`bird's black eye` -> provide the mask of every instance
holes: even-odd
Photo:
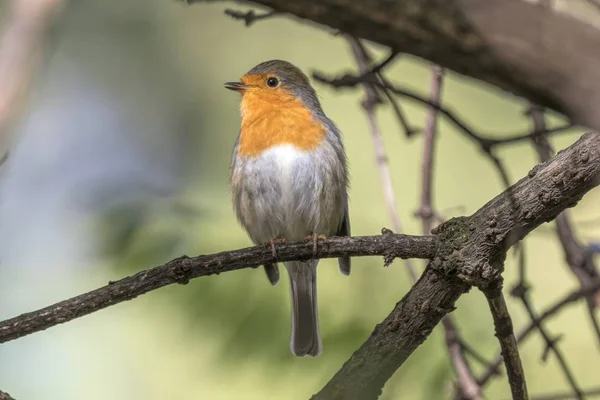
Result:
[[[279,80],[278,79],[274,77],[269,77],[266,82],[268,86],[272,88],[276,88],[279,84]]]

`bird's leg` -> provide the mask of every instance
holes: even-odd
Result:
[[[280,236],[277,237],[269,241],[269,244],[271,248],[272,256],[276,259],[277,259],[276,244],[284,244],[287,242],[286,239]]]
[[[313,243],[313,257],[316,256],[318,247],[318,240],[320,240],[327,241],[327,237],[323,235],[320,235],[313,233],[304,238],[307,241],[312,241]]]

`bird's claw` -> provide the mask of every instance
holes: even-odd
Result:
[[[277,238],[270,240],[269,243],[271,250],[273,258],[277,259],[276,244],[284,244],[286,243],[286,239],[285,238],[277,237]]]
[[[304,239],[307,241],[312,241],[313,245],[313,257],[317,255],[318,245],[318,240],[327,241],[327,237],[323,235],[313,234],[309,235]]]

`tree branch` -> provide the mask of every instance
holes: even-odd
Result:
[[[376,117],[376,106],[382,102],[377,93],[375,85],[364,83],[365,97],[361,104],[367,117],[375,155],[376,164],[379,172],[383,193],[390,218],[393,228],[396,233],[402,233],[403,230],[399,215],[396,208],[396,203],[389,165],[389,159],[384,146],[380,129]],[[369,69],[370,56],[358,39],[348,36],[347,39],[361,74],[366,73]],[[419,276],[417,270],[409,258],[407,261],[407,268],[412,281],[416,282]],[[377,73],[396,55],[391,55],[377,66],[371,69],[372,73]]]
[[[394,192],[389,167],[388,157],[383,144],[382,137],[376,118],[376,106],[381,103],[376,87],[369,83],[364,83],[365,97],[362,104],[368,119],[383,190],[387,206],[395,231],[399,233],[403,231],[399,216],[396,209]],[[455,325],[450,316],[446,316],[442,321],[445,334],[445,341],[458,381],[463,399],[481,400],[480,390],[472,374],[464,353],[461,340]],[[431,208],[431,198],[433,150],[434,139],[436,130],[436,108],[431,109],[425,131],[426,141],[426,159],[423,169],[428,171],[423,184],[426,197],[423,201]],[[361,75],[378,73],[387,62],[392,59],[392,55],[374,68],[368,69],[371,58],[366,49],[358,39],[348,36],[349,43]],[[436,68],[433,74],[432,100],[439,104],[442,76],[442,71]],[[413,282],[418,278],[417,271],[411,260],[407,260],[407,266]],[[426,221],[427,216],[423,215],[423,224],[430,227],[424,229],[424,234],[430,234],[431,228]],[[379,80],[383,81],[383,76],[379,76]]]
[[[563,212],[556,218],[556,227],[559,240],[564,252],[568,267],[577,279],[583,289],[592,282],[600,277],[598,270],[593,257],[589,256],[587,250],[579,241],[576,237],[572,222],[567,212]],[[600,327],[595,314],[595,310],[600,304],[600,291],[590,295],[587,300],[588,313],[596,338],[598,344],[600,344]],[[546,161],[552,157],[554,151],[548,139],[544,134],[533,138],[534,146],[538,154],[540,161]],[[544,111],[539,106],[532,105],[529,111],[534,124],[534,131],[545,131],[546,125]]]
[[[225,9],[225,14],[231,17],[236,20],[244,20],[245,26],[249,27],[257,21],[267,19],[275,16],[279,13],[273,10],[262,14],[258,14],[253,10],[246,12],[230,9]]]
[[[587,297],[592,293],[594,293],[600,290],[600,279],[593,282],[586,288],[573,291],[549,307],[538,316],[530,322],[528,326],[522,330],[517,335],[517,342],[521,343],[535,331],[537,326],[547,319],[551,318],[557,314],[567,306]],[[497,375],[497,371],[503,359],[501,354],[489,365],[488,369],[487,369],[478,380],[479,384],[483,386],[487,383],[492,376]]]
[[[524,281],[520,281],[511,292],[512,295],[520,299],[529,317],[534,323],[535,328],[538,330],[546,346],[542,355],[542,361],[546,361],[549,354],[552,352],[558,362],[559,366],[572,390],[575,398],[580,400],[584,400],[583,392],[576,380],[574,375],[562,352],[558,347],[558,342],[561,337],[552,337],[545,327],[540,322],[536,322],[538,319],[532,303],[529,296],[529,285]]]
[[[419,280],[382,323],[378,325],[367,340],[313,399],[358,399],[365,400],[377,398],[386,382],[408,357],[426,338],[437,323],[454,308],[455,301],[472,286],[485,287],[500,277],[507,250],[540,224],[553,219],[566,207],[573,206],[585,192],[599,183],[598,176],[600,169],[600,134],[590,133],[583,136],[573,145],[550,161],[537,166],[524,178],[491,201],[470,217],[455,218],[443,224],[432,232],[438,237],[438,251]],[[568,176],[572,179],[558,179]]]
[[[569,305],[583,298],[587,297],[592,293],[594,293],[600,290],[600,279],[597,279],[584,288],[579,289],[570,293],[553,305],[549,307],[536,318],[530,322],[530,323],[518,336],[518,341],[521,342],[535,330],[536,326],[540,324],[545,320],[555,315]]]
[[[470,217],[454,218],[434,230],[435,237],[428,236],[422,237],[394,234],[386,229],[381,236],[345,238],[331,238],[318,248],[317,258],[348,256],[383,255],[388,263],[395,257],[432,259],[424,273],[410,291],[396,306],[392,313],[376,328],[371,336],[314,399],[359,398],[364,400],[377,397],[388,378],[426,338],[441,318],[453,309],[455,301],[473,285],[483,287],[499,278],[507,249],[542,223],[553,219],[566,208],[574,206],[585,193],[597,185],[600,171],[600,133],[589,133],[584,135],[573,145],[549,161],[535,167],[527,176],[492,200]],[[0,323],[0,343],[15,339],[88,314],[170,284],[176,283],[185,284],[191,279],[249,267],[256,267],[270,262],[309,259],[313,256],[312,243],[297,242],[279,247],[277,261],[272,255],[268,245],[192,258],[181,257],[161,266],[147,270],[87,293],[31,313],[24,314]]]
[[[544,361],[550,351],[554,352],[561,368],[574,393],[575,398],[583,398],[583,392],[577,384],[573,375],[557,345],[557,339],[550,336],[538,320],[528,296],[529,287],[526,281],[524,252],[522,248],[519,254],[519,282],[512,291],[512,295],[520,298],[533,322],[533,328],[538,328],[547,345],[542,357]],[[580,246],[574,237],[566,212],[562,212],[557,218],[559,236],[571,268],[580,281],[583,288],[597,277],[591,275],[591,273],[597,273],[591,257],[587,257],[587,251]],[[541,160],[546,161],[552,156],[553,150],[546,136],[538,133],[544,131],[546,127],[542,108],[532,105],[528,112],[531,116],[534,123],[534,129],[532,139]],[[588,294],[588,307],[593,325],[598,336],[600,332],[595,316],[593,299],[594,291]],[[502,358],[498,358],[487,371],[479,381],[483,386],[489,379]],[[592,263],[588,267],[582,270],[583,262]]]
[[[441,274],[430,264],[420,278],[401,301],[397,303],[394,309],[374,330],[367,340],[351,357],[319,393],[313,396],[312,400],[359,400],[377,399],[385,383],[413,352],[428,336],[444,315],[453,310],[456,300],[469,289],[468,285],[456,278],[447,278]]]
[[[500,145],[511,144],[530,140],[537,136],[563,132],[574,127],[572,123],[561,125],[554,128],[549,128],[539,132],[510,134],[506,135],[502,138],[498,138],[493,135],[480,133],[464,120],[461,118],[452,110],[439,104],[434,103],[411,90],[391,84],[389,81],[381,82],[375,77],[369,74],[357,76],[345,75],[335,78],[328,77],[319,72],[315,72],[312,77],[317,81],[331,86],[335,88],[350,88],[362,83],[371,83],[396,95],[436,109],[438,113],[442,115],[469,139],[479,145],[484,152],[489,152],[495,147]]]
[[[186,284],[192,279],[251,267],[255,268],[261,265],[278,261],[305,260],[313,258],[313,249],[312,242],[297,242],[277,247],[277,259],[274,259],[269,246],[260,246],[208,255],[193,257],[182,256],[163,265],[143,271],[82,295],[72,298],[42,309],[0,322],[0,343],[16,339],[83,316],[144,294],[150,291],[175,283]],[[315,258],[331,258],[347,255],[354,257],[380,255],[390,262],[395,258],[432,258],[436,252],[436,239],[432,236],[422,237],[394,234],[384,229],[384,234],[377,236],[330,238],[325,242],[320,244]]]
[[[539,395],[532,397],[532,400],[573,400],[573,393],[560,393],[558,394]],[[589,389],[583,392],[584,396],[589,397],[595,397],[600,396],[600,386],[595,388]]]
[[[422,225],[422,232],[427,235],[431,233],[433,219],[441,220],[442,219],[434,209],[433,204],[433,183],[434,159],[437,131],[438,108],[441,103],[441,97],[443,82],[444,70],[438,66],[432,66],[432,80],[430,96],[428,101],[432,104],[427,113],[424,134],[423,159],[421,167],[421,191],[420,208],[417,214],[421,219]],[[482,400],[481,389],[475,379],[465,353],[462,340],[452,316],[448,315],[442,319],[442,326],[444,330],[445,343],[449,353],[454,372],[457,378],[460,398],[468,400]]]
[[[501,346],[501,352],[506,368],[513,400],[526,400],[529,398],[526,384],[525,375],[519,353],[518,345],[514,333],[512,320],[507,307],[502,291],[502,280],[500,279],[483,290],[487,298],[494,321],[496,334]]]
[[[470,217],[454,218],[434,230],[434,236],[421,237],[395,234],[385,229],[381,236],[342,238],[332,238],[319,247],[316,258],[348,256],[383,255],[388,264],[394,257],[407,258],[423,258],[432,260],[422,276],[382,324],[378,325],[370,337],[314,399],[357,398],[365,400],[376,397],[389,377],[426,338],[441,318],[453,309],[455,301],[472,286],[485,287],[500,276],[506,251],[536,227],[554,218],[566,208],[574,206],[583,195],[597,185],[600,172],[600,133],[587,133],[574,144],[551,160],[535,167],[527,176],[489,202]],[[185,284],[191,279],[249,267],[256,267],[270,262],[309,259],[313,256],[312,243],[299,242],[280,246],[276,261],[267,245],[193,258],[181,257],[161,266],[147,270],[87,293],[31,313],[24,314],[0,323],[0,343],[15,339],[88,314],[173,283]]]
[[[483,400],[481,388],[474,377],[469,363],[466,357],[465,350],[462,339],[457,328],[452,315],[445,315],[441,322],[444,332],[444,336],[445,342],[453,369],[457,379],[457,394],[459,399],[464,400]]]
[[[437,130],[437,126],[438,108],[440,104],[441,96],[441,90],[443,82],[444,70],[437,66],[432,67],[432,82],[431,93],[429,101],[432,105],[429,109],[425,126],[424,135],[424,146],[422,163],[421,168],[421,191],[420,208],[417,214],[422,219],[422,230],[424,234],[430,234],[432,227],[432,222],[436,216],[433,207],[433,168]]]
[[[254,0],[253,2],[334,28],[360,38],[366,39],[388,46],[395,51],[414,55],[451,70],[488,83],[566,115],[578,124],[600,130],[600,117],[596,105],[600,103],[600,86],[591,83],[600,82],[600,60],[593,50],[600,48],[600,29],[548,7],[538,7],[535,3],[518,0],[463,0],[441,1],[404,0]],[[189,4],[203,0],[188,0]]]
[[[425,339],[440,319],[453,309],[455,301],[472,286],[486,287],[500,277],[507,250],[540,224],[554,218],[566,208],[574,205],[589,190],[597,185],[600,168],[600,141],[597,134],[586,134],[575,144],[552,160],[531,170],[529,175],[487,204],[472,216],[452,219],[434,231],[435,237],[412,237],[384,231],[382,236],[355,238],[333,238],[318,250],[317,258],[340,256],[383,255],[387,265],[396,257],[422,256],[432,260],[417,283],[363,345],[315,398],[376,398],[388,378]],[[268,248],[258,247],[194,258],[183,257],[67,301],[0,323],[0,342],[20,337],[98,310],[172,283],[186,283],[192,278],[280,261],[308,259],[314,256],[309,243],[295,243],[280,247],[279,258],[275,260]],[[505,60],[503,52],[487,49],[489,43],[476,35],[482,33],[472,29],[477,21],[466,21],[464,11],[454,2],[433,2],[419,3],[414,0],[400,0],[394,3],[385,2],[395,12],[413,11],[389,22],[393,25],[400,21],[411,23],[416,13],[418,25],[429,18],[427,7],[439,7],[441,13],[435,17],[448,20],[448,24],[426,24],[423,33],[441,26],[445,30],[452,29],[457,22],[463,29],[453,32],[444,32],[446,51],[467,69],[478,70],[482,65],[493,83],[508,84],[507,89],[519,89],[521,84],[533,99],[570,113],[577,120],[596,122],[596,116],[574,105],[583,104],[582,93],[574,93],[563,86],[559,92],[535,77],[523,78],[528,73],[510,78],[519,68],[521,60],[512,60],[510,75],[492,63]],[[478,6],[479,17],[498,17],[495,4],[484,5],[483,0],[461,0],[461,6]],[[262,3],[284,4],[284,8],[315,10],[315,0],[282,2],[278,0],[269,0]],[[400,40],[409,45],[418,43],[425,52],[429,38],[423,36],[417,40],[414,31]],[[378,76],[372,76],[370,82],[388,91],[411,98],[410,93],[388,87]],[[341,0],[320,1],[321,15],[328,15],[324,9]],[[492,145],[476,135],[471,135],[488,153]],[[344,0],[346,9],[336,11],[344,13],[358,4],[358,0]],[[504,0],[503,7],[515,10],[520,0]],[[468,43],[468,48],[452,47],[457,36]],[[485,62],[481,65],[464,60],[475,54]],[[336,15],[336,22],[351,25],[350,19]],[[446,116],[459,126],[459,121],[446,111]],[[384,0],[368,0],[367,8]],[[587,95],[584,103],[594,102],[594,96]],[[389,16],[377,10],[379,16],[384,19]],[[577,96],[580,103],[569,104]],[[465,50],[457,56],[453,50]]]

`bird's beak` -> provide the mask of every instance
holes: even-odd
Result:
[[[244,90],[248,89],[248,86],[240,82],[226,82],[224,85],[225,88],[231,90],[239,92],[246,91]]]

